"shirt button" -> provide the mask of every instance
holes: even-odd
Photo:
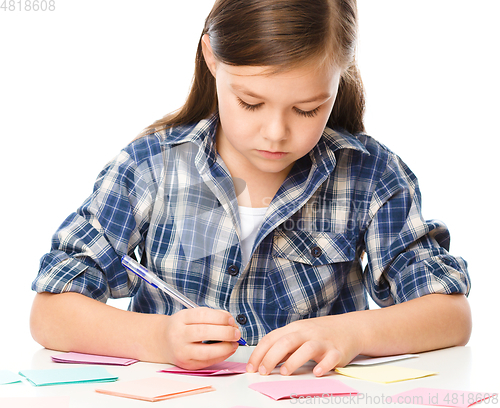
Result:
[[[316,246],[311,249],[311,254],[314,258],[318,258],[322,255],[322,251],[320,247]]]
[[[236,320],[239,324],[243,325],[247,323],[247,318],[244,314],[240,314],[236,317]]]
[[[230,265],[227,271],[232,276],[236,276],[239,272],[239,268],[235,265],[231,265],[231,267]]]

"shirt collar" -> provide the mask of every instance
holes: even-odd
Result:
[[[215,135],[217,130],[219,119],[218,112],[207,118],[193,125],[186,125],[168,129],[161,132],[158,135],[162,141],[161,144],[172,146],[189,142],[196,144],[200,148],[196,160],[196,164],[201,172],[206,171],[216,163],[217,159],[217,153],[215,147]],[[343,129],[339,128],[334,129],[326,127],[319,141],[309,154],[309,157],[313,166],[322,173],[327,174],[331,173],[335,167],[336,161],[335,152],[345,149],[349,149],[356,150],[369,155],[368,151],[362,143],[354,136]]]
[[[362,143],[354,136],[341,128],[331,129],[333,128],[326,127],[319,141],[309,154],[309,156],[313,166],[322,173],[328,174],[332,172],[336,164],[336,158],[335,154],[337,151],[346,149],[355,150],[369,155],[368,151]]]
[[[158,133],[161,141],[159,144],[174,147],[172,146],[190,142],[196,145],[199,149],[195,159],[195,164],[199,171],[203,173],[210,169],[217,162],[217,154],[215,146],[215,137],[217,129],[219,116],[216,113],[206,119],[204,119],[193,125],[184,125],[164,130]]]

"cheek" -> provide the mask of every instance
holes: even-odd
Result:
[[[227,98],[219,94],[218,101],[218,108],[220,120],[225,131],[229,132],[235,127],[237,122],[238,122],[236,109],[232,104],[228,102]]]
[[[316,145],[320,139],[323,132],[323,128],[319,131],[308,134],[306,138],[307,140],[303,143],[304,147],[305,150],[309,151],[313,149]]]
[[[238,105],[238,103],[227,98],[220,98],[218,108],[221,122],[228,137],[236,137],[241,142],[257,134],[259,128],[257,118],[254,113],[248,113]]]
[[[328,118],[325,119],[321,118],[316,118],[308,123],[308,120],[303,120],[300,126],[296,128],[297,130],[296,134],[298,135],[300,145],[305,149],[311,149],[317,144],[321,137],[325,128],[326,123]]]

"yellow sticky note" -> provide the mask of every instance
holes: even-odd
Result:
[[[417,369],[393,366],[382,365],[380,366],[346,367],[342,368],[336,368],[335,371],[340,374],[359,379],[381,383],[389,383],[420,378],[437,374],[437,372]]]

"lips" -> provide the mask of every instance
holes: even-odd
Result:
[[[285,152],[277,152],[262,150],[258,150],[259,154],[265,158],[269,159],[273,159],[275,160],[280,159],[286,156],[288,154]]]

